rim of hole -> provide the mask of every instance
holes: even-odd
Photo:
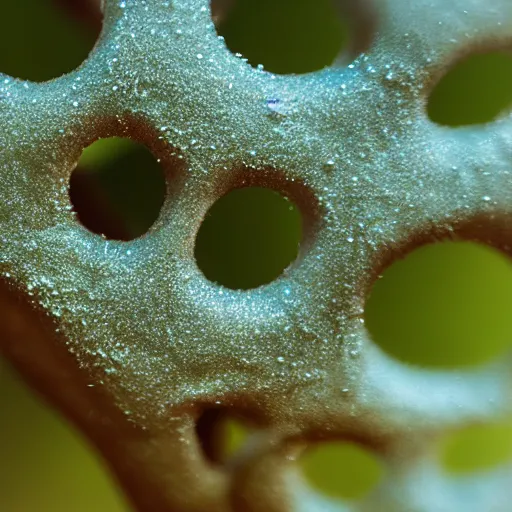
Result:
[[[347,2],[340,0],[320,0],[314,3],[309,0],[282,0],[278,2],[271,0],[256,1],[252,0],[211,0],[212,18],[218,34],[224,38],[226,45],[231,52],[246,59],[251,65],[279,75],[313,73],[337,64],[346,65],[370,47],[375,37],[376,29],[375,11],[364,2]],[[265,3],[271,8],[272,16],[268,15]]]
[[[167,183],[166,174],[160,161],[146,145],[126,137],[113,136],[99,139],[85,148],[69,179],[69,193],[71,204],[79,222],[89,231],[110,240],[130,241],[145,235],[152,227],[159,217],[167,195]]]

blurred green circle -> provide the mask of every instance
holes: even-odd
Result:
[[[423,366],[442,367],[460,367],[487,362],[512,346],[512,316],[509,311],[512,301],[512,266],[509,258],[489,247],[467,242],[448,242],[425,246],[411,253],[404,259],[393,264],[375,284],[366,305],[365,314],[366,325],[374,341],[389,354],[405,362]]]

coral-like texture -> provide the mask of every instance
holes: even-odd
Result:
[[[215,31],[208,0],[106,0],[103,34],[81,69],[48,83],[38,84],[2,77],[0,84],[0,183],[4,198],[0,204],[2,348],[26,375],[85,430],[106,456],[138,508],[149,511],[259,511],[504,512],[511,509],[511,467],[472,477],[448,477],[431,457],[431,444],[447,429],[503,416],[512,410],[511,357],[475,370],[435,371],[409,367],[386,356],[369,338],[362,319],[364,302],[375,276],[390,262],[417,244],[449,236],[483,241],[509,252],[512,238],[512,122],[508,116],[487,125],[454,130],[430,122],[424,106],[430,90],[449,65],[467,51],[510,43],[512,35],[512,2],[506,0],[380,0],[361,2],[361,16],[375,34],[352,63],[301,76],[276,76],[254,67],[230,52]],[[207,210],[225,191],[252,184],[276,188],[300,205],[307,231],[299,260],[274,283],[249,291],[230,291],[206,280],[194,262],[194,239]],[[68,179],[83,149],[98,137],[128,136],[145,143],[163,162],[170,190],[159,220],[144,237],[130,242],[111,242],[89,232],[77,221],[68,196]],[[294,476],[292,459],[300,442],[324,437],[357,440],[379,453],[387,468],[387,477],[373,494],[361,502],[331,503],[313,494]],[[233,408],[255,419],[262,431],[230,469],[216,468],[204,458],[194,427],[197,418],[210,407]]]

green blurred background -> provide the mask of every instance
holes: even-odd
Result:
[[[365,321],[375,341],[391,355],[409,364],[446,369],[475,366],[502,355],[512,344],[512,267],[509,260],[489,248],[467,243],[445,243],[427,247],[392,266],[376,285],[366,307]],[[0,362],[0,510],[10,512],[127,511],[127,506],[95,452],[90,449],[80,435],[24,385],[5,362]],[[263,189],[247,189],[228,194],[213,207],[199,232],[196,249],[197,263],[208,278],[231,288],[247,289],[273,281],[296,256],[301,237],[301,217],[295,205],[275,192]],[[264,64],[265,69],[277,73],[301,73],[318,70],[330,64],[349,39],[348,23],[341,20],[327,0],[238,0],[217,27],[232,51],[242,53],[252,65]],[[86,150],[72,177],[70,195],[80,219],[89,229],[112,239],[129,240],[143,235],[156,219],[165,194],[165,182],[160,168],[148,150],[127,140],[111,139],[98,142]],[[75,68],[84,60],[97,39],[100,19],[93,0],[79,2],[48,0],[27,0],[5,3],[0,9],[0,71],[21,78],[43,82]],[[453,127],[492,121],[512,104],[512,56],[506,51],[477,55],[454,67],[433,93],[427,110],[433,121]],[[308,448],[300,462],[306,482],[329,496],[356,498],[369,491],[381,477],[384,469],[375,456],[361,448],[339,442]],[[445,471],[460,475],[504,463],[512,458],[512,420],[489,425],[474,425],[447,437],[435,448]],[[227,458],[238,449],[253,427],[234,417],[221,422],[223,452]]]

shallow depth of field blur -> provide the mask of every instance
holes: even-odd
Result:
[[[512,265],[507,258],[488,248],[474,244],[453,242],[428,246],[392,266],[377,283],[366,307],[365,322],[375,342],[393,356],[409,364],[445,370],[462,367],[472,368],[503,355],[512,345]],[[4,361],[0,361],[0,511],[83,512],[116,512],[129,510],[97,455],[73,428],[26,387]],[[300,213],[294,205],[276,193],[261,189],[247,189],[228,195],[213,207],[198,235],[196,251],[197,262],[207,277],[228,287],[246,289],[270,282],[295,258],[301,235]],[[329,64],[350,37],[345,23],[338,17],[327,0],[237,0],[228,18],[219,22],[218,28],[232,52],[241,52],[252,65],[263,64],[268,71],[282,74],[315,71]],[[144,234],[157,216],[166,190],[160,168],[149,152],[123,139],[103,140],[87,149],[71,179],[71,198],[81,221],[90,229],[109,237],[127,240]],[[98,27],[92,0],[80,2],[48,0],[3,1],[0,10],[0,73],[42,82],[78,67],[95,43]],[[512,105],[512,55],[504,51],[475,56],[456,66],[433,93],[426,111],[433,121],[451,129],[491,121]],[[298,465],[306,483],[333,499],[358,498],[377,484],[385,469],[375,456],[361,448],[339,442],[307,448]],[[475,425],[446,437],[435,448],[441,468],[454,477],[505,463],[512,458],[512,420],[489,425]],[[234,417],[220,423],[223,457],[233,455],[253,427]]]

